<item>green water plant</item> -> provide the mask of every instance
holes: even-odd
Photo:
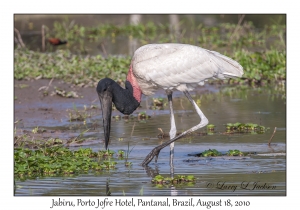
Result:
[[[153,183],[160,186],[169,185],[176,185],[181,184],[179,185],[184,185],[188,183],[194,183],[195,181],[195,177],[192,175],[177,175],[173,178],[169,177],[165,177],[161,175],[157,175],[150,181]]]
[[[250,133],[264,133],[266,130],[265,126],[260,125],[253,123],[241,123],[238,122],[234,123],[228,123],[224,126],[226,126],[226,132],[229,133],[238,132],[243,133],[241,132]]]
[[[112,157],[115,153],[115,151],[111,150],[107,149],[109,150],[99,150],[98,152],[98,156],[103,157]]]
[[[215,149],[208,149],[210,150],[206,150],[199,155],[202,157],[207,157],[216,156],[220,156],[223,154]]]
[[[117,156],[122,159],[124,158],[124,154],[125,154],[124,150],[118,150]]]
[[[105,58],[100,55],[92,56],[86,56],[74,54],[67,50],[56,51],[50,54],[48,54],[32,51],[25,49],[15,49],[14,54],[14,78],[19,80],[24,79],[61,79],[69,83],[74,84],[80,87],[96,87],[100,77],[101,78],[109,77],[113,79],[124,86],[124,82],[131,62],[131,57],[127,56],[127,57],[108,56]],[[243,78],[239,79],[235,79],[227,80],[231,83],[241,83],[258,84],[264,81],[268,82],[281,81],[286,79],[286,52],[272,49],[264,52],[253,52],[242,50],[238,50],[231,54],[223,52],[228,56],[238,61],[243,66],[244,70]],[[68,92],[58,89],[54,93],[66,97],[77,97],[76,92]],[[222,81],[216,81],[219,83]]]
[[[125,166],[128,167],[132,165],[132,164],[133,163],[128,161],[129,157],[130,154],[135,146],[133,146],[130,150],[129,143],[128,141],[127,147],[128,145],[127,149],[128,150],[124,152]],[[132,137],[132,134],[131,135]]]
[[[155,98],[151,99],[153,100],[153,105],[156,106],[163,106],[164,104],[164,99],[160,97],[159,98]]]
[[[213,131],[215,129],[215,125],[211,124],[209,124],[206,126],[208,131]]]
[[[139,112],[138,115],[138,120],[143,122],[148,119],[152,117],[151,116],[147,115],[145,111],[141,111],[143,112]]]
[[[160,97],[156,98],[152,98],[153,102],[152,101],[153,106],[152,104],[151,109],[156,110],[154,109],[162,110],[166,104],[164,103],[164,99]]]
[[[56,95],[58,95],[62,97],[71,98],[77,98],[79,97],[77,93],[78,92],[72,91],[67,91],[57,87],[54,87],[55,91],[54,90],[51,94],[51,96]]]
[[[88,27],[75,22],[67,17],[63,20],[54,22],[53,27],[47,27],[47,38],[54,37],[61,37],[68,40],[69,48],[72,48],[79,43],[79,48],[84,48],[85,42],[100,42],[104,39],[107,39],[114,43],[118,37],[128,37],[128,39],[135,39],[144,44],[151,42],[176,42],[192,44],[200,43],[203,47],[212,49],[228,47],[229,46],[234,50],[242,48],[251,49],[267,49],[272,46],[276,46],[281,49],[285,47],[285,41],[284,37],[286,33],[286,27],[283,21],[266,25],[262,28],[256,28],[254,24],[250,21],[244,21],[241,23],[236,24],[232,23],[222,23],[212,26],[207,26],[202,23],[198,24],[188,19],[181,20],[180,24],[181,26],[179,31],[170,30],[171,27],[169,23],[161,23],[157,24],[151,21],[145,23],[131,24],[123,24],[117,25],[109,23],[103,23],[93,26]]]
[[[82,173],[86,173],[90,171],[99,170],[107,170],[115,168],[116,162],[111,160],[99,161],[98,160],[100,153],[92,151],[90,148],[81,148],[74,151],[64,147],[57,146],[55,147],[51,147],[41,148],[34,150],[29,149],[25,148],[14,148],[14,175],[16,179],[25,180],[23,179],[31,178],[47,176],[56,176],[76,174]]]
[[[44,147],[49,147],[54,146],[63,145],[65,141],[59,138],[47,137],[35,137],[36,134],[39,134],[45,132],[45,129],[42,129],[38,127],[36,127],[30,132],[26,131],[26,130],[21,133],[21,134],[16,132],[16,128],[14,134],[14,147],[24,147],[34,149]]]
[[[237,149],[233,150],[229,150],[226,154],[229,156],[244,156],[244,153],[239,150],[235,150]]]
[[[85,106],[83,110],[79,110],[76,106],[76,104],[73,104],[73,109],[68,109],[66,110],[68,114],[68,117],[70,122],[75,121],[84,121],[88,118],[92,117],[96,112],[92,111]]]

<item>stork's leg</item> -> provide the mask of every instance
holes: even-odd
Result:
[[[170,120],[171,128],[169,133],[170,139],[174,138],[175,137],[177,132],[175,123],[173,107],[172,100],[172,91],[168,90],[166,91],[170,108]],[[174,142],[170,144],[170,159],[171,175],[171,177],[173,173],[174,174],[173,160],[174,154]],[[156,155],[155,162],[157,162],[158,157],[159,153],[159,151]]]
[[[165,91],[167,92],[168,100],[170,108],[170,120],[171,128],[169,133],[170,137],[170,139],[173,139],[176,135],[176,127],[175,123],[173,107],[172,98],[172,91]],[[174,166],[173,162],[174,156],[174,146],[175,142],[171,142],[173,143],[170,143],[170,170],[171,178],[175,177],[174,176]],[[156,160],[157,162],[157,157]]]
[[[144,166],[151,162],[154,157],[156,156],[156,160],[158,156],[161,149],[181,138],[192,132],[197,130],[207,125],[208,124],[208,120],[200,109],[192,98],[188,91],[185,91],[184,93],[185,95],[192,104],[194,107],[201,120],[199,124],[185,131],[176,137],[175,137],[168,141],[154,148],[146,157],[142,164]]]

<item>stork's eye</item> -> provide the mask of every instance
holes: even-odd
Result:
[[[104,88],[103,91],[106,91],[107,89],[108,88]]]

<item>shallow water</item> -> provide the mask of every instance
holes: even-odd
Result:
[[[174,163],[175,175],[194,175],[196,179],[195,183],[175,186],[159,186],[152,183],[151,179],[157,174],[170,177],[169,154],[169,147],[164,148],[160,153],[157,164],[153,160],[146,169],[139,165],[150,151],[156,146],[167,139],[158,139],[159,127],[167,134],[170,128],[168,104],[161,110],[154,110],[148,109],[152,101],[151,97],[142,99],[142,107],[134,113],[135,117],[140,111],[146,111],[152,118],[140,122],[136,118],[127,122],[123,119],[118,120],[112,119],[110,150],[125,150],[133,148],[128,161],[132,162],[132,167],[125,167],[124,160],[114,159],[118,162],[116,169],[97,173],[80,174],[73,177],[54,177],[38,178],[34,180],[16,181],[17,188],[14,195],[109,195],[124,195],[128,196],[141,195],[226,195],[286,195],[286,106],[285,101],[274,87],[254,88],[248,88],[237,90],[226,87],[218,87],[208,85],[192,93],[193,98],[201,100],[200,108],[212,124],[216,125],[215,133],[211,135],[195,135],[176,141]],[[100,124],[96,130],[92,129],[84,135],[92,139],[85,147],[90,147],[96,151],[104,148],[102,123],[100,109],[98,114],[87,121],[86,127],[77,129],[68,128],[80,123],[69,122],[63,119],[59,124],[52,123],[51,119],[43,121],[42,125],[51,130],[64,129],[67,131],[60,133],[61,137],[78,134],[95,123]],[[174,92],[174,101],[175,117],[178,133],[199,123],[199,118],[193,108],[180,92]],[[263,134],[225,134],[225,123],[246,122],[256,123],[270,128]],[[243,152],[254,152],[254,155],[243,158],[201,158],[190,155],[202,152],[209,149],[216,149],[224,154],[231,149],[237,149]],[[270,147],[268,142],[273,132],[274,127],[278,127]],[[163,91],[159,91],[154,97],[164,97],[167,102]],[[201,128],[198,133],[204,133],[207,128]],[[31,129],[30,123],[26,123],[27,129]],[[113,115],[119,115],[118,111],[114,111]],[[204,95],[199,92],[206,92]]]

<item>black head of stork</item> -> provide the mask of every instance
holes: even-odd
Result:
[[[117,110],[126,115],[130,114],[139,107],[140,101],[135,98],[133,94],[133,88],[130,82],[128,81],[125,82],[125,90],[118,84],[113,80],[109,78],[105,78],[100,80],[98,84],[96,89],[99,97],[102,111],[104,131],[105,142],[105,146],[106,150],[108,147],[110,132],[111,124],[112,102],[115,105]]]

